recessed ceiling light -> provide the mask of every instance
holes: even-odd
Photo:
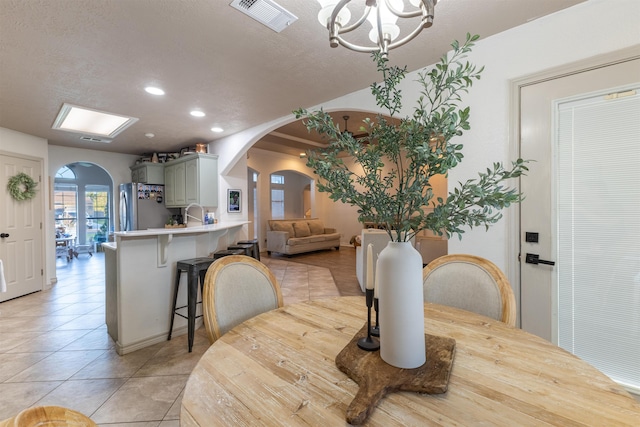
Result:
[[[204,117],[205,115],[205,113],[199,110],[193,110],[189,113],[193,116],[196,117]]]
[[[157,95],[163,95],[166,93],[161,88],[150,86],[149,86],[145,88],[146,89],[144,90],[150,94]]]
[[[212,132],[219,133],[223,132],[223,129],[219,127],[212,127],[211,130]]]
[[[113,138],[130,126],[139,120],[136,118],[104,112],[64,103],[56,118],[52,127],[54,129],[78,133],[101,136],[102,137]]]

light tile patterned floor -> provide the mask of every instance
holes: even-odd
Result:
[[[57,260],[58,282],[51,290],[35,293],[0,304],[0,420],[6,419],[31,406],[46,405],[58,405],[72,408],[89,416],[101,426],[120,427],[177,427],[183,390],[190,372],[209,345],[204,328],[197,330],[192,354],[187,352],[186,335],[176,336],[171,340],[122,356],[117,355],[104,323],[104,260],[102,252],[90,257],[83,255],[67,264],[65,260]],[[265,257],[263,261],[275,274],[281,286],[285,304],[339,295],[331,273],[325,268]]]

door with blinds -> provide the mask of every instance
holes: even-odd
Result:
[[[521,87],[520,139],[521,157],[533,160],[528,176],[522,179],[521,189],[526,197],[521,206],[521,271],[520,298],[521,327],[555,343],[592,364],[616,381],[640,392],[640,365],[637,360],[640,347],[640,175],[640,59],[634,58]]]
[[[623,382],[630,380],[640,390],[640,85],[556,102],[554,108],[557,119],[557,190],[558,333],[558,345],[598,367],[613,378]]]

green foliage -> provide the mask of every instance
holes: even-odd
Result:
[[[465,227],[489,226],[501,218],[500,210],[522,199],[517,190],[504,187],[506,180],[519,177],[527,170],[526,161],[519,159],[507,170],[498,162],[477,178],[460,184],[445,200],[435,197],[430,181],[434,175],[445,174],[463,160],[462,144],[455,144],[450,141],[469,129],[469,107],[459,107],[463,96],[484,71],[464,60],[479,36],[468,35],[463,45],[454,40],[451,55],[445,54],[432,69],[420,72],[417,79],[422,88],[412,117],[396,118],[402,107],[401,91],[398,86],[406,75],[406,67],[389,66],[387,58],[378,53],[372,54],[384,82],[370,85],[378,106],[386,110],[391,120],[379,114],[375,119],[366,118],[361,129],[369,135],[355,140],[351,134],[341,132],[330,116],[322,110],[312,112],[302,109],[294,111],[297,118],[303,117],[309,131],[313,130],[329,139],[329,148],[309,151],[307,164],[319,177],[318,190],[329,193],[332,200],[358,206],[359,222],[373,222],[384,224],[392,240],[405,242],[422,230],[428,229],[440,235],[463,234]],[[355,165],[349,166],[343,160],[351,156]]]
[[[107,238],[107,223],[105,222],[100,226],[99,230],[94,236],[94,241],[99,242],[106,242]]]
[[[7,189],[14,200],[21,201],[32,199],[36,193],[36,188],[38,184],[28,175],[25,173],[21,172],[16,175],[9,178],[7,185]]]

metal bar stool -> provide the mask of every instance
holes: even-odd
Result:
[[[251,244],[253,247],[253,256],[256,260],[260,261],[260,257],[259,240],[257,239],[253,239],[249,240],[245,240],[239,241],[237,243],[238,245],[245,244]]]
[[[228,246],[227,249],[231,250],[234,249],[241,249],[244,251],[244,255],[251,257],[253,257],[253,245],[251,244],[242,244],[238,243],[238,244]]]
[[[220,250],[216,252],[213,254],[213,258],[217,260],[218,259],[226,256],[233,255],[244,255],[246,250],[242,249],[228,249],[226,250]]]
[[[171,340],[175,314],[188,320],[188,349],[191,353],[194,339],[195,321],[197,317],[202,317],[202,315],[196,316],[196,308],[198,303],[197,299],[198,289],[198,282],[200,282],[201,293],[203,290],[204,282],[207,269],[214,262],[214,258],[204,257],[196,258],[178,261],[176,264],[176,273],[173,300],[173,306],[168,337],[167,340]],[[187,304],[186,306],[176,307],[181,273],[186,271],[188,275],[187,290]],[[187,316],[185,316],[177,311],[187,306]]]

